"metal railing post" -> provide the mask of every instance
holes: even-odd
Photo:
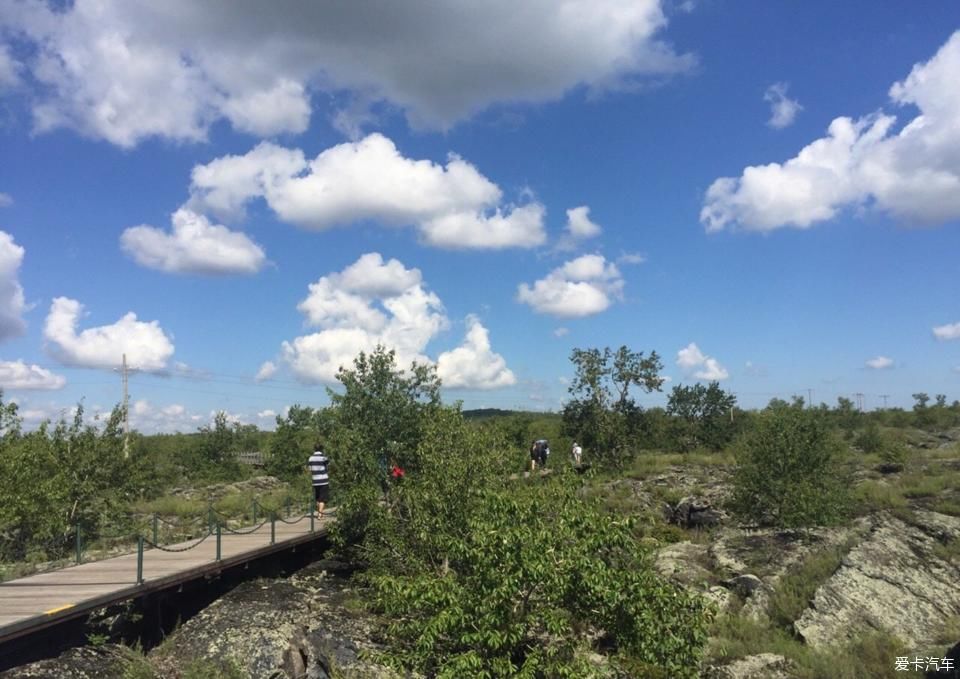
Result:
[[[208,505],[208,533],[212,533],[214,526],[214,511],[212,505]]]
[[[158,537],[158,514],[154,512],[152,522],[152,539],[154,545],[159,544]]]
[[[271,522],[271,545],[275,544],[275,538],[276,516],[276,512],[271,512],[270,518]]]
[[[253,500],[252,505],[252,524],[256,524],[257,522],[257,506],[258,504],[256,500]]]
[[[221,549],[222,529],[219,520],[216,525],[216,561],[220,562],[221,558]]]
[[[311,506],[309,510],[310,518],[310,531],[311,533],[315,532],[315,507]]]
[[[81,564],[82,558],[82,546],[81,527],[78,522],[75,527],[75,560],[77,565]]]
[[[289,497],[286,500],[286,514],[288,518],[290,517],[291,513],[291,501]]]
[[[142,535],[138,535],[137,550],[137,580],[136,584],[140,585],[144,583],[143,574],[144,544],[144,539]]]

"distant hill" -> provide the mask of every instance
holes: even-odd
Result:
[[[523,411],[506,410],[495,408],[480,408],[482,409],[463,410],[463,417],[468,420],[477,420],[511,416],[519,413]]]

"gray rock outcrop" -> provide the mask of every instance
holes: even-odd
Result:
[[[704,679],[789,679],[793,676],[790,672],[790,664],[784,656],[768,653],[762,653],[738,659],[727,665],[707,667],[702,675]]]
[[[817,591],[811,605],[795,623],[796,630],[807,643],[813,646],[836,645],[855,638],[869,630],[885,630],[897,636],[910,647],[919,648],[934,640],[947,619],[960,614],[960,565],[944,558],[938,546],[960,538],[960,518],[918,510],[911,525],[888,514],[877,517],[871,533],[844,558],[840,567]]]

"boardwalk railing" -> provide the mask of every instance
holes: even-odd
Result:
[[[245,523],[247,512],[238,517],[224,514],[209,503],[204,516],[194,517],[186,522],[170,521],[155,512],[132,529],[112,534],[101,530],[86,530],[79,522],[71,529],[73,546],[71,560],[58,562],[58,567],[41,569],[45,572],[52,572],[66,567],[110,558],[137,550],[137,584],[142,583],[144,549],[154,549],[164,552],[186,552],[215,537],[217,558],[219,562],[223,534],[250,535],[270,523],[271,545],[276,541],[276,525],[278,521],[291,525],[310,519],[310,533],[315,531],[316,518],[312,499],[307,502],[306,510],[294,516],[293,504],[289,499],[284,505],[273,507],[265,506],[257,499],[253,499],[249,508],[250,524]]]

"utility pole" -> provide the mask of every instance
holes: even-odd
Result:
[[[123,398],[124,420],[124,457],[129,458],[129,406],[128,383],[128,368],[125,352],[122,356],[122,380]]]
[[[808,388],[807,390],[808,394],[808,408],[812,408],[813,406],[812,388]]]
[[[125,458],[129,458],[129,395],[128,391],[129,373],[136,371],[129,369],[125,352],[122,356],[122,362],[120,371],[122,380],[122,396],[124,441],[123,444]]]
[[[857,399],[857,403],[859,412],[863,413],[863,402],[864,394],[859,392],[858,391],[855,395]]]
[[[886,410],[887,408],[887,400],[889,396],[889,395],[884,394],[879,396],[883,399],[883,409]]]

